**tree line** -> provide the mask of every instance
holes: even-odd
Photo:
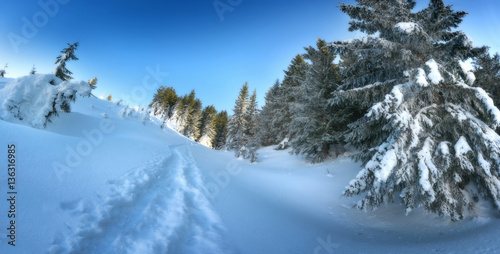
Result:
[[[179,96],[173,87],[169,87],[161,86],[154,95],[152,101],[149,105],[153,114],[161,120],[163,126],[168,125],[187,137],[206,146],[219,150],[225,147],[227,132],[227,125],[229,121],[227,111],[222,111],[218,112],[212,104],[202,108],[202,103],[200,99],[196,98],[195,90],[192,90],[188,95]]]

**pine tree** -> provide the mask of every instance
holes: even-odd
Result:
[[[5,69],[9,68],[8,67],[8,62],[4,67],[3,69],[0,69],[0,77],[5,77],[6,71]]]
[[[478,86],[484,89],[492,98],[496,107],[500,106],[500,56],[497,52],[492,58],[487,52],[477,57],[474,63],[475,67],[474,73],[477,78],[476,79],[474,85]]]
[[[254,90],[252,94],[249,98],[248,104],[245,116],[245,120],[246,124],[245,129],[245,134],[252,137],[255,136],[258,124],[257,119],[258,112],[257,97],[256,90]]]
[[[163,116],[167,119],[171,119],[174,115],[175,107],[179,100],[179,98],[176,93],[175,89],[172,87],[167,87],[161,86],[153,96],[153,100],[150,104],[149,107],[153,110],[153,114],[157,116],[163,117]]]
[[[214,126],[215,134],[212,140],[211,139],[212,148],[218,150],[219,150],[223,149],[226,145],[226,143],[228,128],[227,128],[229,121],[228,115],[226,111],[220,111],[215,117],[214,122]]]
[[[186,95],[182,97],[181,102],[177,105],[176,114],[177,112],[177,117],[176,121],[177,125],[177,130],[181,133],[186,133],[185,131],[186,125],[190,116],[193,107],[195,103],[196,98],[194,89],[192,90],[189,95]]]
[[[53,72],[56,76],[64,81],[68,81],[72,79],[71,75],[73,73],[66,68],[66,63],[71,60],[78,60],[78,59],[75,55],[75,50],[77,50],[79,43],[77,42],[73,44],[68,43],[68,47],[62,50],[61,52],[62,54],[57,57],[56,62],[55,61],[56,66]]]
[[[260,146],[259,141],[257,134],[259,123],[258,117],[259,117],[258,113],[257,96],[255,89],[250,97],[246,112],[245,119],[246,124],[245,129],[244,135],[247,142],[246,147],[247,153],[245,157],[246,158],[251,160],[251,162],[256,162],[258,154],[257,151]]]
[[[106,99],[109,101],[112,101],[112,94],[109,94]]]
[[[187,114],[185,122],[185,126],[183,130],[183,134],[187,137],[194,139],[192,140],[197,140],[200,134],[199,129],[199,125],[201,117],[202,108],[202,104],[200,100],[199,99],[195,99],[189,106],[187,110]]]
[[[90,85],[91,89],[96,89],[96,86],[98,81],[97,77],[94,78],[88,81],[89,87]]]
[[[34,64],[29,74],[31,75],[35,75],[36,73],[36,69]]]
[[[275,119],[274,115],[279,109],[277,99],[280,87],[280,81],[277,79],[273,86],[267,91],[265,98],[265,104],[262,109],[259,115],[259,127],[256,135],[258,139],[259,144],[265,146],[269,146],[278,143],[277,137],[277,133],[278,127],[274,125]]]
[[[210,104],[210,106],[205,107],[202,112],[200,121],[199,126],[198,128],[200,133],[199,136],[196,141],[206,146],[212,147],[211,141],[212,141],[216,133],[215,126],[215,118],[217,114],[217,112],[214,106]]]
[[[272,132],[277,133],[277,139],[283,143],[282,148],[286,148],[289,140],[293,139],[294,135],[291,131],[291,124],[293,117],[293,113],[292,109],[293,105],[297,101],[297,97],[301,96],[298,92],[298,88],[305,79],[305,77],[308,65],[300,54],[293,59],[291,64],[285,72],[285,76],[278,93],[276,97],[277,109],[274,113],[275,118]]]
[[[295,137],[291,142],[292,152],[296,154],[302,154],[309,158],[314,162],[321,162],[329,155],[331,147],[338,143],[338,137],[327,132],[332,128],[327,128],[330,121],[336,122],[335,112],[328,103],[332,93],[337,89],[339,80],[338,73],[338,66],[334,63],[335,57],[328,48],[324,40],[318,39],[317,44],[317,48],[309,47],[305,48],[306,52],[303,57],[311,62],[307,71],[306,77],[298,88],[298,93],[302,96],[297,96],[297,100],[292,109],[294,116],[291,126],[291,132],[295,133]],[[341,152],[341,146],[335,146],[336,154]]]
[[[234,114],[231,117],[228,124],[228,131],[226,145],[226,149],[235,151],[235,156],[238,157],[242,156],[245,157],[246,155],[246,145],[247,141],[245,135],[247,123],[247,111],[249,103],[248,83],[246,82],[242,87],[240,91],[239,95],[235,103],[235,106],[233,110]]]
[[[424,10],[414,13],[415,2],[410,0],[395,0],[375,1],[357,0],[357,6],[341,4],[340,9],[354,19],[350,24],[350,31],[356,30],[377,36],[329,44],[334,54],[355,55],[356,60],[341,71],[346,78],[330,102],[336,107],[355,105],[369,109],[364,116],[350,125],[345,139],[361,152],[355,157],[363,162],[364,167],[343,193],[348,196],[364,193],[364,197],[358,204],[358,208],[371,209],[399,197],[409,211],[421,205],[427,210],[450,217],[454,220],[462,219],[466,208],[475,209],[475,199],[486,197],[500,208],[500,182],[498,177],[500,162],[500,138],[493,130],[500,125],[500,112],[482,88],[472,87],[466,71],[462,69],[461,62],[485,52],[485,48],[474,48],[468,36],[457,29],[466,13],[454,11],[441,0],[432,0]]]

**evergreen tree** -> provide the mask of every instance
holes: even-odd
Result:
[[[8,62],[4,67],[3,69],[0,69],[0,77],[5,77],[6,71],[5,69],[9,68],[8,67]]]
[[[330,121],[334,122],[338,121],[331,106],[328,105],[328,101],[331,97],[332,92],[334,92],[338,86],[339,79],[338,74],[338,66],[334,63],[335,57],[328,48],[324,40],[318,39],[317,44],[317,48],[309,47],[305,48],[306,52],[303,57],[311,62],[307,71],[305,79],[298,88],[298,91],[301,96],[297,96],[297,100],[293,108],[294,117],[290,128],[292,133],[295,133],[295,137],[291,142],[292,152],[296,154],[304,154],[314,162],[318,162],[323,161],[325,157],[329,155],[331,147],[338,143],[339,135],[333,135],[329,131],[328,125]],[[340,153],[341,146],[337,146],[335,153]]]
[[[71,75],[73,73],[66,68],[66,63],[71,60],[78,60],[78,59],[75,55],[75,51],[78,47],[79,43],[77,42],[73,44],[68,43],[68,47],[62,50],[61,52],[62,54],[58,56],[55,63],[56,65],[53,74],[57,75],[56,76],[64,81],[68,81],[72,79]]]
[[[174,124],[176,129],[179,131],[181,127],[180,128],[181,124],[183,126],[181,119],[183,117],[184,113],[187,108],[188,100],[188,95],[184,95],[179,97],[174,107],[172,119],[171,117],[170,122]],[[167,116],[165,116],[165,119],[167,119]]]
[[[418,205],[441,215],[450,216],[453,220],[462,219],[466,208],[475,209],[476,199],[486,197],[493,201],[496,207],[500,207],[500,182],[498,177],[500,162],[500,138],[493,130],[500,125],[500,113],[483,89],[469,86],[471,80],[461,66],[461,62],[485,52],[485,48],[474,48],[468,36],[462,32],[455,30],[467,13],[454,11],[441,0],[432,0],[424,10],[414,13],[415,2],[411,0],[395,0],[375,1],[357,0],[357,6],[341,4],[340,9],[352,18],[349,30],[379,35],[343,42],[335,42],[330,45],[334,54],[355,55],[356,60],[341,71],[346,78],[330,102],[335,106],[356,104],[369,109],[364,116],[350,125],[345,139],[361,152],[355,157],[363,162],[364,167],[343,194],[348,196],[365,193],[364,197],[358,204],[359,208],[372,209],[399,196],[409,212]]]
[[[109,94],[106,99],[109,101],[112,101],[112,94]]]
[[[36,69],[34,64],[29,74],[31,75],[35,75],[36,73]]]
[[[277,133],[277,139],[284,144],[282,148],[286,148],[289,140],[293,139],[294,135],[291,131],[291,124],[293,117],[293,113],[292,106],[297,102],[297,97],[301,96],[298,91],[298,88],[303,81],[304,83],[306,72],[309,66],[301,55],[298,55],[293,59],[291,64],[285,72],[285,76],[276,98],[277,109],[274,113],[275,118],[272,132]]]
[[[251,162],[255,162],[258,156],[257,149],[260,147],[259,142],[259,137],[258,139],[257,134],[259,123],[258,116],[258,110],[256,90],[255,89],[250,97],[245,118],[246,118],[245,123],[246,121],[245,131],[244,135],[247,142],[246,146],[247,150],[246,158],[251,160]]]
[[[226,145],[226,140],[227,136],[228,128],[227,128],[229,121],[228,115],[226,111],[221,111],[215,116],[214,123],[213,121],[214,125],[215,134],[211,142],[213,150],[214,149],[219,150],[223,149]]]
[[[94,78],[88,81],[89,87],[90,85],[91,89],[96,89],[96,86],[98,81],[97,77]]]
[[[477,57],[474,63],[475,67],[474,73],[477,78],[476,79],[474,84],[486,90],[492,98],[496,107],[500,106],[500,56],[497,52],[492,58],[487,52]]]
[[[183,135],[193,139],[193,140],[197,140],[200,134],[199,129],[199,125],[201,117],[202,108],[202,104],[200,100],[199,99],[195,99],[189,106],[187,110],[187,114],[185,124],[185,126],[183,130]]]
[[[189,95],[182,97],[181,101],[177,107],[177,120],[176,118],[177,126],[177,130],[181,133],[186,133],[185,131],[186,125],[187,123],[195,103],[196,98],[194,89],[192,90]]]
[[[248,83],[246,82],[242,87],[240,91],[239,95],[235,103],[234,112],[233,116],[230,119],[228,125],[228,131],[226,145],[226,149],[235,151],[235,156],[238,157],[242,156],[245,157],[246,155],[246,146],[245,148],[247,142],[245,133],[247,124],[247,111],[249,103]]]
[[[265,98],[265,104],[262,109],[259,115],[259,127],[257,133],[258,141],[260,145],[267,146],[275,144],[279,142],[276,137],[278,128],[275,124],[274,118],[275,120],[274,114],[280,109],[277,101],[280,88],[280,81],[276,80],[275,84],[267,91]]]
[[[148,106],[153,110],[153,114],[161,117],[165,116],[165,119],[171,119],[174,115],[175,107],[179,100],[179,98],[176,93],[175,89],[173,87],[169,87],[161,86],[154,95],[152,103]]]
[[[212,141],[216,133],[215,126],[215,118],[217,114],[217,112],[214,106],[211,105],[204,108],[201,115],[200,123],[198,128],[200,133],[199,136],[196,141],[206,146],[212,147],[211,141]]]
[[[245,120],[246,124],[245,129],[245,133],[246,135],[251,137],[255,136],[257,129],[258,124],[257,120],[258,110],[256,90],[254,90],[254,91],[250,97],[249,100],[245,116]]]

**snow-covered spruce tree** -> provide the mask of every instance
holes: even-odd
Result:
[[[256,135],[258,139],[260,145],[269,146],[278,143],[276,136],[278,135],[274,132],[277,128],[273,128],[274,120],[274,113],[280,108],[278,108],[276,99],[279,91],[280,86],[280,82],[278,79],[271,88],[270,87],[265,97],[265,105],[263,106],[259,115],[259,127]]]
[[[461,68],[461,61],[481,54],[485,49],[474,48],[468,36],[462,32],[455,30],[467,13],[454,11],[441,0],[431,0],[427,8],[416,13],[412,12],[415,1],[395,0],[376,1],[358,0],[356,6],[341,4],[340,9],[352,18],[349,29],[379,35],[343,42],[335,42],[330,45],[334,54],[354,54],[357,59],[342,71],[346,78],[332,100],[332,105],[348,105],[356,103],[369,109],[363,117],[350,125],[346,138],[348,142],[360,151],[356,158],[364,162],[364,167],[347,188],[343,195],[366,194],[358,204],[359,208],[372,209],[399,196],[409,212],[415,207],[422,206],[427,210],[459,220],[469,208],[474,211],[477,198],[486,198],[492,200],[496,207],[500,207],[500,137],[493,131],[500,123],[500,113],[483,89],[470,86],[472,75]]]
[[[211,105],[204,108],[201,114],[201,118],[199,122],[199,126],[198,128],[200,133],[196,141],[203,145],[210,147],[212,147],[212,146],[211,142],[215,135],[216,134],[215,129],[215,118],[217,114],[217,112],[214,106],[212,105]]]
[[[305,80],[305,76],[308,66],[308,65],[301,55],[297,55],[292,61],[292,62],[285,72],[285,76],[282,82],[276,97],[277,110],[273,112],[274,116],[274,121],[271,132],[276,133],[278,141],[282,144],[277,148],[282,149],[287,148],[289,140],[293,139],[294,135],[291,131],[291,124],[293,117],[292,104],[296,102],[298,96],[301,96],[297,90],[301,83]]]
[[[301,83],[297,90],[298,94],[296,101],[292,108],[294,115],[290,128],[295,137],[290,143],[294,154],[302,154],[309,158],[314,162],[321,162],[329,155],[331,147],[334,148],[336,154],[340,153],[341,146],[335,146],[335,139],[327,133],[329,121],[335,120],[334,115],[335,111],[329,105],[328,101],[338,86],[339,81],[338,72],[338,66],[334,63],[335,57],[328,49],[327,44],[324,40],[318,39],[316,48],[311,47],[305,47],[306,53],[303,55],[305,59],[310,61],[305,79]]]
[[[229,150],[235,151],[235,156],[238,157],[242,156],[246,158],[246,147],[247,141],[245,133],[247,124],[247,113],[249,102],[249,98],[248,83],[246,82],[242,87],[240,91],[233,110],[234,113],[231,117],[228,124],[228,130],[226,144],[226,149]]]
[[[492,98],[496,106],[500,106],[500,56],[497,52],[493,57],[487,52],[477,57],[474,63],[475,66],[474,71],[475,76],[477,77],[473,85],[483,88]]]
[[[71,60],[78,60],[78,59],[75,55],[75,50],[77,50],[79,43],[77,42],[73,44],[68,43],[68,47],[66,48],[61,51],[62,54],[57,57],[55,62],[56,66],[53,72],[57,77],[63,80],[68,81],[72,79],[71,75],[73,73],[66,68],[66,63]]]
[[[212,140],[211,141],[211,145],[213,149],[220,150],[224,148],[226,144],[227,132],[227,126],[229,122],[229,120],[228,115],[226,111],[220,111],[215,117],[214,122],[214,126],[215,134]]]
[[[258,129],[259,123],[258,119],[259,115],[257,101],[256,89],[250,97],[245,118],[246,118],[245,134],[247,142],[246,146],[247,152],[245,159],[251,159],[251,162],[256,162],[258,154],[257,151],[259,147],[259,142],[258,138],[256,134]]]

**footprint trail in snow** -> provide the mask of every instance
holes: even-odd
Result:
[[[165,155],[146,165],[135,169],[116,181],[112,182],[111,194],[105,198],[101,204],[94,206],[88,201],[83,200],[73,206],[62,204],[61,208],[73,209],[77,214],[79,222],[75,228],[69,228],[70,234],[56,238],[48,253],[224,253],[228,252],[224,245],[222,236],[223,228],[222,223],[204,193],[204,185],[198,168],[189,148],[185,146],[179,146],[174,148]]]

